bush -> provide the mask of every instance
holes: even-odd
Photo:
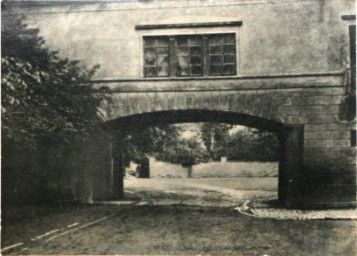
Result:
[[[58,53],[45,47],[45,41],[38,35],[39,31],[35,29],[29,29],[23,22],[23,18],[5,8],[2,12],[2,54],[1,58],[2,68],[1,82],[2,86],[2,159],[2,182],[3,204],[45,202],[47,203],[70,199],[68,186],[71,173],[69,168],[65,164],[68,156],[77,145],[90,139],[93,134],[99,134],[100,130],[97,125],[100,120],[97,114],[100,99],[94,96],[91,86],[88,82],[98,67],[90,69],[80,66],[79,62],[61,58]]]

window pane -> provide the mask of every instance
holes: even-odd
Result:
[[[191,51],[191,55],[201,55],[202,53],[202,48],[200,47],[194,46],[196,47],[191,47],[190,50]]]
[[[155,53],[155,48],[145,48],[145,52],[144,50],[145,56],[153,58],[155,58],[156,52]]]
[[[222,71],[222,66],[218,65],[220,66],[216,65],[211,65],[210,68],[210,75],[221,75]]]
[[[226,45],[222,47],[224,48],[223,49],[224,53],[235,53],[235,46],[233,45]]]
[[[214,36],[210,36],[209,39],[209,44],[212,45],[220,45],[222,42],[222,37],[219,35],[212,35]]]
[[[156,61],[155,58],[145,58],[145,66],[155,66],[156,65]]]
[[[235,65],[224,65],[223,68],[223,74],[228,74],[226,75],[231,74],[235,74]]]
[[[158,58],[158,66],[167,66],[169,65],[168,56],[159,55]]]
[[[155,45],[155,39],[153,38],[144,38],[144,46],[146,47],[150,47],[151,45],[151,47]]]
[[[191,64],[194,65],[201,65],[202,60],[200,56],[194,56],[192,57],[191,58]]]
[[[202,42],[202,38],[197,36],[191,36],[190,39],[190,46],[201,46]]]
[[[153,48],[146,48],[145,51],[145,65],[155,65],[156,61],[156,56],[155,49]]]
[[[189,74],[189,68],[187,67],[178,67],[177,72],[177,76],[188,76]]]
[[[235,35],[233,34],[229,34],[227,35],[223,35],[223,43],[226,44],[234,44],[235,42]]]
[[[145,67],[145,76],[148,77],[152,77],[156,76],[156,68],[154,67]]]
[[[168,54],[169,53],[168,49],[170,48],[166,47],[160,47],[158,48],[157,49],[157,53],[160,54]]]
[[[169,42],[167,38],[158,38],[157,41],[157,46],[161,46],[168,47]]]
[[[211,46],[209,49],[209,53],[212,54],[221,54],[222,50],[221,52],[221,46]]]
[[[224,63],[233,63],[234,65],[235,61],[235,56],[233,55],[224,55]]]
[[[193,75],[202,75],[202,67],[200,66],[195,66],[191,68],[192,74]]]
[[[188,41],[187,37],[177,37],[176,39],[178,47],[179,46],[186,46],[188,45]]]
[[[189,57],[187,56],[178,56],[178,66],[184,67],[188,67],[189,65]]]
[[[182,47],[178,47],[177,50],[177,55],[182,55],[187,56],[189,53],[188,49],[190,48],[183,46],[185,47],[180,46]]]
[[[216,55],[218,56],[210,56],[210,60],[211,64],[221,64],[222,62],[222,56],[220,55]]]
[[[165,66],[166,67],[158,67],[158,71],[157,76],[161,77],[165,76],[169,76],[169,67]]]

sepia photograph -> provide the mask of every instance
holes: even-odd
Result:
[[[1,0],[1,255],[219,255],[264,256],[357,256],[356,141],[356,0]]]

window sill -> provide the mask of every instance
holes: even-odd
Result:
[[[105,82],[133,82],[166,81],[206,81],[211,80],[209,81],[220,80],[239,80],[264,79],[287,78],[296,78],[319,77],[326,77],[335,76],[340,77],[344,75],[344,72],[332,72],[328,73],[317,73],[295,74],[290,74],[272,75],[250,76],[241,76],[237,75],[223,76],[212,76],[190,77],[153,77],[131,78],[112,78],[96,79],[91,81],[92,83]]]

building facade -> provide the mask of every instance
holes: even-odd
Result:
[[[135,1],[76,1],[70,2],[22,1],[14,3],[16,11],[26,14],[26,21],[30,27],[38,28],[50,48],[59,50],[62,56],[79,60],[88,66],[101,65],[93,80],[100,93],[105,93],[113,100],[102,103],[103,120],[115,135],[118,146],[112,153],[114,161],[107,169],[93,170],[86,177],[92,185],[86,187],[94,198],[103,198],[112,193],[119,195],[122,188],[122,160],[120,150],[120,134],[137,126],[160,123],[212,121],[227,122],[274,131],[280,139],[284,150],[280,164],[279,185],[279,197],[287,207],[310,208],[354,206],[356,201],[355,132],[355,5],[354,0],[248,0],[198,1],[139,0]],[[102,180],[101,185],[95,185],[92,180]]]

